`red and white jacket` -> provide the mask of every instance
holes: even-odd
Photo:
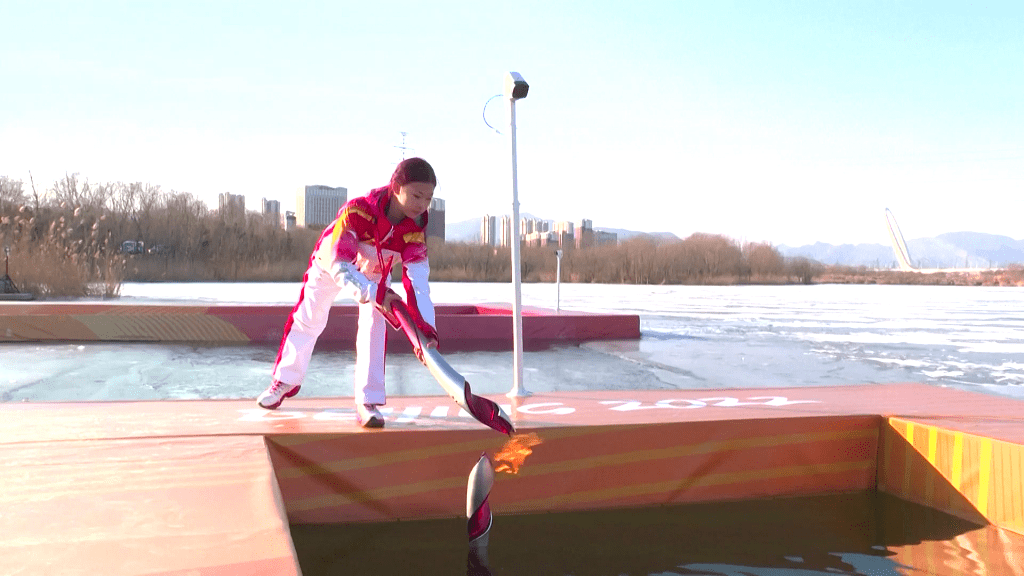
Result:
[[[430,297],[428,280],[429,266],[425,236],[427,213],[416,219],[406,218],[393,226],[386,215],[390,194],[388,187],[382,187],[348,201],[339,211],[336,220],[326,227],[314,249],[313,258],[322,269],[329,272],[350,296],[360,303],[382,302],[392,266],[400,262],[403,268],[403,283],[409,305],[417,310],[424,321],[433,328],[435,321],[434,307]]]

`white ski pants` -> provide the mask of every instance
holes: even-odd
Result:
[[[303,383],[316,342],[326,326],[331,306],[342,288],[335,281],[329,273],[325,271],[314,261],[307,271],[298,302],[285,325],[285,332],[273,371],[273,379],[292,385],[299,385]],[[372,303],[359,304],[354,381],[354,398],[356,404],[385,404],[385,363],[387,322]],[[377,282],[380,278],[369,276],[370,281]]]

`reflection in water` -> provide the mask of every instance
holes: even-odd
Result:
[[[467,557],[464,518],[372,524],[292,526],[292,533],[303,574],[307,576],[347,574],[393,574],[448,575],[465,570],[468,575],[639,576],[656,575],[833,576],[837,574],[871,576],[960,576],[964,574],[1018,574],[1017,560],[1024,551],[1024,538],[990,527],[984,527],[883,494],[865,493],[741,502],[697,504],[611,511],[495,516],[488,547]]]
[[[832,576],[838,574],[874,576],[900,576],[917,573],[924,574],[926,572],[915,572],[912,567],[902,565],[887,557],[857,553],[837,553],[833,555],[841,558],[841,563],[847,565],[847,570],[828,567],[823,570],[815,568],[805,567],[802,559],[798,557],[787,558],[791,563],[792,567],[775,566],[771,567],[714,564],[693,564],[681,566],[676,571],[661,573],[665,576],[669,575],[732,576]]]
[[[488,557],[488,550],[486,546],[482,547],[473,547],[471,546],[467,556],[467,565],[466,572],[467,576],[493,576],[489,566]]]

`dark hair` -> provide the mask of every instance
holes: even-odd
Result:
[[[389,188],[392,193],[397,193],[402,186],[411,182],[422,182],[429,183],[436,187],[437,183],[435,172],[429,163],[421,158],[415,157],[404,160],[398,164],[391,178]]]

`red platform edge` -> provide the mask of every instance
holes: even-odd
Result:
[[[0,342],[65,341],[172,342],[224,344],[255,344],[276,346],[281,342],[283,327],[293,307],[287,306],[243,305],[146,305],[91,303],[0,303]],[[554,345],[599,340],[633,340],[641,338],[639,315],[556,311],[537,307],[525,307],[523,311],[523,341],[525,350],[540,350]],[[435,306],[437,331],[441,335],[440,352],[487,351],[509,350],[513,341],[513,324],[510,306],[499,304],[474,305],[460,304],[439,304]],[[325,350],[354,347],[357,326],[357,305],[334,305],[331,310],[327,327],[317,342]],[[388,350],[402,353],[411,351],[411,345],[400,332],[388,330]]]

